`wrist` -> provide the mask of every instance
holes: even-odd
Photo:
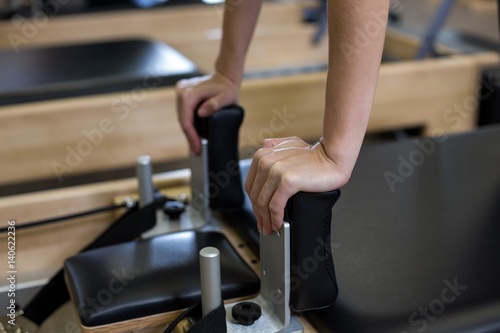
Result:
[[[349,180],[351,175],[359,153],[359,149],[345,145],[339,144],[328,140],[323,137],[319,141],[322,151],[327,159],[332,162],[339,171],[343,174],[345,178],[345,183]]]
[[[228,67],[230,66],[224,65],[230,63],[229,61],[224,61],[223,59],[219,58],[217,59],[215,66],[215,73],[221,76],[227,80],[237,88],[238,88],[238,90],[241,85],[242,80],[243,76],[243,69],[237,69],[238,66],[234,66]]]

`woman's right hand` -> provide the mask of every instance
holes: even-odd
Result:
[[[182,129],[188,141],[191,151],[196,154],[199,154],[201,149],[201,142],[193,123],[195,111],[201,117],[208,117],[218,110],[224,107],[236,103],[238,97],[239,83],[234,82],[223,74],[217,73],[209,75],[187,79],[180,80],[176,85],[177,107],[178,118]]]

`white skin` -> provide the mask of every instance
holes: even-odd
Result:
[[[320,192],[338,189],[348,182],[357,159],[367,126],[374,97],[381,59],[390,0],[329,0],[328,9],[329,55],[322,137],[317,144],[311,145],[297,137],[267,139],[254,156],[245,185],[245,189],[251,200],[260,232],[268,234],[281,228],[286,202],[291,196],[300,191],[311,192]],[[198,78],[182,80],[177,85],[177,110],[180,123],[193,153],[200,153],[200,140],[193,126],[194,113],[197,106],[199,116],[206,117],[223,107],[237,102],[243,74],[245,57],[253,34],[263,0],[244,1],[224,13],[223,38],[213,74]]]

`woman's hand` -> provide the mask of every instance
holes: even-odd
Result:
[[[264,146],[255,153],[245,185],[245,189],[250,198],[258,224],[259,231],[266,235],[280,229],[283,222],[285,206],[289,198],[299,191],[312,192],[322,192],[337,189],[346,184],[350,176],[350,171],[343,170],[341,165],[327,155],[325,148],[321,142],[314,145],[310,145],[297,137],[289,137],[289,138],[271,139],[264,140]]]
[[[201,117],[208,117],[216,111],[226,106],[236,103],[239,85],[223,75],[219,73],[182,80],[177,83],[176,88],[178,118],[182,129],[188,141],[190,148],[195,154],[199,154],[201,149],[200,139],[193,123],[195,111]]]

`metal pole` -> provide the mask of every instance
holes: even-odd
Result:
[[[222,301],[221,290],[220,263],[220,253],[218,249],[214,247],[204,247],[199,253],[200,262],[201,284],[202,314],[204,316],[219,307]]]
[[[152,174],[151,157],[146,155],[137,157],[136,167],[136,171],[138,180],[139,188],[140,206],[141,208],[146,206],[154,201],[154,189],[152,181]]]
[[[424,36],[423,42],[416,55],[415,59],[419,60],[423,59],[430,53],[435,51],[434,47],[437,36],[440,30],[444,24],[450,13],[453,5],[455,4],[455,0],[443,0],[441,4],[429,25],[429,27]]]

